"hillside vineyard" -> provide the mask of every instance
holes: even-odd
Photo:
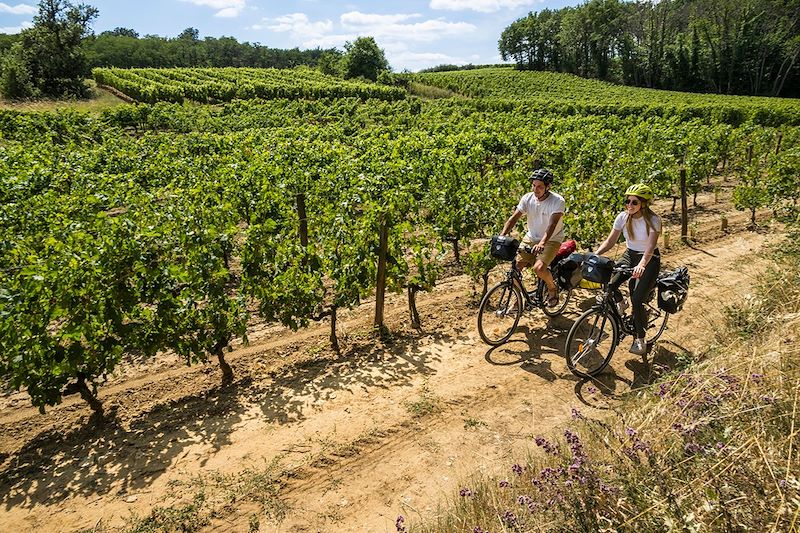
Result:
[[[798,198],[800,104],[794,100],[703,96],[615,87],[567,76],[496,69],[409,76],[413,82],[451,89],[458,97],[429,101],[410,96],[401,88],[328,79],[309,70],[193,69],[123,71],[98,69],[96,79],[146,103],[122,105],[99,114],[0,111],[0,372],[15,388],[26,387],[35,406],[58,403],[65,386],[76,382],[87,399],[127,353],[149,357],[171,349],[193,362],[221,355],[235,338],[246,338],[249,312],[296,329],[356,305],[375,290],[381,231],[388,241],[387,288],[430,289],[439,277],[445,244],[459,243],[471,253],[486,254],[474,240],[497,232],[527,186],[531,169],[545,165],[557,175],[554,187],[567,200],[567,234],[588,246],[606,233],[623,200],[618,193],[632,183],[647,180],[662,197],[674,194],[680,169],[685,168],[690,193],[721,169],[740,182],[741,205],[792,205]],[[212,106],[179,104],[185,100],[228,102]]]

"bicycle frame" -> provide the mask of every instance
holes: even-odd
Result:
[[[535,307],[544,308],[544,301],[540,290],[538,290],[539,284],[537,280],[537,290],[531,291],[529,292],[525,287],[522,275],[522,271],[518,268],[516,258],[511,263],[511,267],[505,276],[508,283],[519,288],[525,301],[526,308],[529,307]]]
[[[628,268],[624,270],[617,270],[616,272],[627,276],[622,279],[618,284],[608,283],[600,298],[598,298],[598,303],[593,308],[599,310],[616,321],[618,330],[620,334],[619,339],[620,341],[627,335],[635,336],[633,324],[633,318],[631,314],[620,314],[613,296],[616,292],[621,292],[620,288],[630,279]],[[659,314],[664,311],[658,310]]]

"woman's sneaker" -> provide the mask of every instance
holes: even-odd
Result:
[[[639,355],[645,355],[647,352],[647,347],[644,339],[640,339],[636,338],[638,339],[634,339],[631,347],[629,351],[634,354]]]

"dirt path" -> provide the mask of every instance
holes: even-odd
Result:
[[[229,354],[238,378],[232,387],[220,390],[215,366],[187,368],[169,360],[157,369],[135,367],[102,392],[107,404],[118,404],[116,420],[100,427],[89,421],[87,409],[74,399],[42,417],[25,406],[0,411],[0,458],[3,474],[0,486],[0,531],[72,531],[101,525],[109,529],[122,527],[133,512],[144,516],[156,505],[178,509],[202,492],[205,506],[217,511],[205,528],[212,531],[249,531],[258,522],[261,531],[393,531],[396,516],[431,517],[440,498],[451,494],[462,478],[476,471],[512,476],[507,463],[530,444],[532,436],[555,429],[571,416],[572,407],[588,413],[612,407],[616,397],[651,382],[653,362],[669,366],[683,353],[698,349],[712,334],[723,303],[745,293],[765,264],[758,250],[778,237],[768,233],[739,232],[713,240],[697,250],[683,247],[665,255],[665,265],[688,264],[694,285],[686,311],[676,316],[649,364],[621,349],[600,382],[588,383],[571,376],[559,355],[565,335],[582,302],[575,302],[565,317],[548,322],[538,311],[523,318],[522,328],[506,346],[490,351],[476,336],[469,281],[461,276],[444,281],[433,294],[418,297],[425,332],[408,331],[404,299],[391,299],[388,320],[394,338],[378,343],[367,338],[368,321],[357,311],[342,320],[346,348],[340,356],[328,350],[325,324],[291,336],[278,329],[262,327],[258,342]],[[263,508],[275,516],[286,506],[289,510],[281,521],[264,517]],[[716,211],[701,230],[712,235]],[[578,291],[579,297],[591,299],[593,293]],[[733,228],[742,222],[731,216]]]

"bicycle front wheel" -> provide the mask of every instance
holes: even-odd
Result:
[[[487,292],[481,302],[478,314],[478,331],[483,341],[491,346],[497,346],[506,342],[515,331],[520,319],[523,309],[523,302],[519,290],[507,282],[502,282]]]
[[[618,343],[618,324],[614,319],[599,308],[592,308],[582,314],[573,325],[568,333],[565,345],[565,355],[568,368],[576,375],[584,378],[594,376],[603,371],[609,363]]]

